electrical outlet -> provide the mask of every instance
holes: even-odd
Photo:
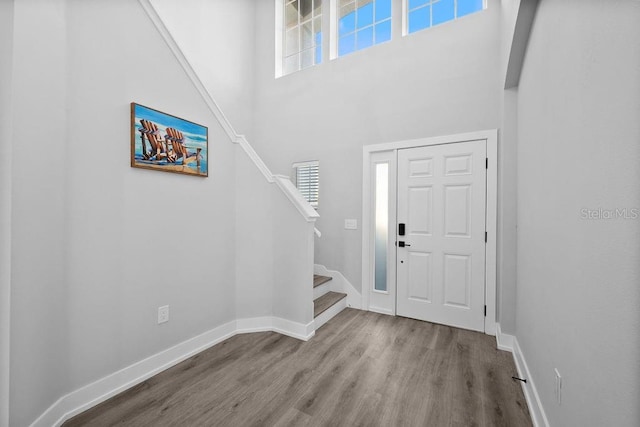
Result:
[[[357,228],[357,219],[345,219],[345,221],[344,228],[350,230],[356,230]]]
[[[555,395],[556,401],[558,405],[561,405],[562,397],[562,378],[557,368],[554,368],[555,378]]]
[[[164,323],[169,321],[169,306],[167,305],[158,308],[158,324]]]

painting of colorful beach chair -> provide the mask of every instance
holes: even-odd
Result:
[[[200,176],[204,177],[208,176],[208,131],[207,127],[146,107],[136,103],[131,103],[131,166],[134,167]]]

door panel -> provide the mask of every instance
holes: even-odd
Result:
[[[408,274],[409,278],[409,287],[408,296],[410,299],[428,302],[431,302],[432,277],[431,272],[431,253],[414,252],[409,253],[409,260],[408,264],[409,270]]]
[[[398,150],[397,222],[406,224],[406,236],[396,236],[396,241],[405,241],[406,247],[397,247],[397,314],[403,316],[475,330],[484,331],[485,253],[484,233],[485,229],[486,179],[486,141],[475,141]]]
[[[445,222],[444,227],[445,237],[465,237],[470,238],[471,214],[471,207],[470,203],[471,185],[444,185],[444,216]]]
[[[432,162],[432,158],[419,158],[411,160],[409,164],[410,172],[409,172],[411,177],[425,177],[432,176],[432,169],[433,171]]]
[[[444,254],[444,304],[449,306],[465,308],[470,308],[471,265],[471,257],[468,255],[452,254]]]
[[[408,189],[408,196],[409,214],[408,222],[411,226],[410,233],[419,234],[430,235],[432,228],[431,222],[432,200],[432,186],[425,186],[423,187],[412,187]]]

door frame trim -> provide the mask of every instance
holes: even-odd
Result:
[[[395,151],[399,149],[482,140],[486,140],[486,150],[489,166],[486,176],[486,206],[485,229],[487,233],[485,264],[485,302],[487,309],[484,328],[485,334],[496,336],[497,290],[497,200],[498,154],[497,145],[498,133],[497,129],[491,129],[466,133],[408,140],[363,146],[363,153],[362,246],[362,309],[370,311],[369,300],[370,286],[372,278],[371,270],[373,263],[371,255],[371,192],[372,188],[371,175],[371,155],[378,152],[389,151]]]

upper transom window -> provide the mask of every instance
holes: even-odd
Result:
[[[407,0],[407,32],[411,33],[443,23],[484,9],[485,7],[485,0]]]
[[[342,56],[389,40],[391,39],[391,0],[338,0],[338,56]]]
[[[284,0],[284,25],[282,74],[285,75],[321,63],[322,59],[322,0]]]
[[[332,60],[392,39],[392,20],[397,19],[392,11],[403,17],[402,22],[393,25],[398,34],[406,35],[486,9],[488,0],[275,0],[276,24],[275,74],[276,78],[322,63],[324,53]]]

